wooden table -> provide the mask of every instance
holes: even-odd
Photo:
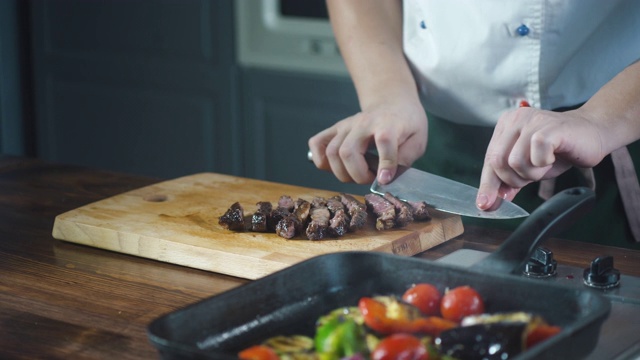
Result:
[[[79,167],[47,163],[40,160],[0,156],[0,358],[130,359],[158,358],[157,352],[147,339],[146,325],[156,317],[202,299],[244,284],[246,280],[68,243],[53,239],[51,233],[54,219],[56,215],[92,202],[162,180]],[[553,249],[558,263],[583,267],[597,256],[605,254],[614,255],[617,269],[627,275],[640,276],[640,252],[554,239],[550,239],[545,244]],[[508,234],[491,229],[467,228],[464,234],[418,256],[427,259],[435,259],[459,249],[493,251]]]

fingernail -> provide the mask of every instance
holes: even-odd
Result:
[[[479,194],[477,197],[476,201],[477,207],[482,209],[486,207],[488,203],[488,196],[484,194]]]
[[[382,184],[386,184],[392,181],[392,176],[391,171],[390,171],[386,169],[382,169],[378,175],[378,182]]]

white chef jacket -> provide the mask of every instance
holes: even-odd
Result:
[[[547,109],[578,105],[589,99],[598,89],[626,67],[640,58],[640,0],[404,0],[403,42],[404,50],[424,99],[427,110],[433,114],[458,123],[493,126],[504,111],[516,107],[524,99],[532,106]]]

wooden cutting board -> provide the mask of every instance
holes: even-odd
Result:
[[[154,184],[102,200],[59,215],[54,219],[53,238],[80,244],[249,279],[256,279],[317,255],[350,250],[387,252],[407,256],[412,256],[459,235],[464,231],[460,216],[431,211],[432,220],[425,222],[415,222],[404,228],[381,231],[375,229],[374,216],[369,215],[369,222],[365,228],[336,239],[312,241],[300,237],[288,240],[271,233],[237,232],[224,229],[218,223],[218,219],[234,202],[239,201],[246,213],[253,213],[257,201],[270,201],[275,205],[282,194],[311,201],[316,196],[330,197],[339,194],[335,192],[211,173],[200,173]],[[355,197],[364,202],[363,195]]]

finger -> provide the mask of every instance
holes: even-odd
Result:
[[[554,157],[552,149],[547,141],[541,138],[540,134],[538,131],[532,135],[523,132],[508,156],[508,164],[515,174],[509,174],[505,173],[502,178],[503,182],[507,183],[515,187],[521,187],[525,185],[523,182],[531,182],[541,180],[552,166]]]
[[[486,159],[482,169],[480,183],[476,200],[476,206],[482,210],[487,210],[491,209],[499,195],[499,192],[502,182],[488,161]]]
[[[375,143],[378,151],[379,161],[376,178],[380,184],[387,184],[391,182],[395,176],[397,170],[398,160],[398,146],[397,137],[393,134],[388,132],[383,134],[378,134],[375,138]]]
[[[361,131],[354,128],[345,138],[342,143],[339,150],[339,156],[344,167],[350,178],[355,182],[359,184],[364,184],[371,183],[375,177],[375,174],[370,169],[364,155],[368,150],[369,144],[373,137],[368,131]]]
[[[317,168],[328,171],[332,170],[326,155],[326,149],[329,142],[335,137],[336,131],[334,127],[329,128],[324,130],[315,135],[308,140],[308,146],[310,151],[312,155],[312,160]]]
[[[339,132],[328,144],[325,153],[330,166],[330,168],[334,175],[342,182],[353,182],[354,180],[350,175],[342,159],[340,154],[344,139],[345,135]]]
[[[548,137],[540,132],[535,132],[531,137],[530,152],[531,162],[533,166],[540,167],[546,167],[553,164],[556,160],[555,153],[556,146],[554,144],[553,138]]]
[[[525,166],[522,162],[521,155],[516,154],[512,154],[513,148],[511,141],[493,142],[488,148],[485,158],[484,166],[491,169],[491,174],[499,179],[501,183],[504,183],[510,187],[519,188],[525,185],[528,181],[520,176],[514,169],[518,167],[522,168]]]

